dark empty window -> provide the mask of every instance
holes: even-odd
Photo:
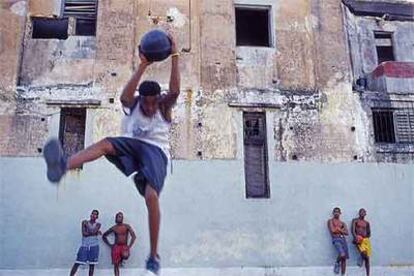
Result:
[[[255,112],[243,112],[243,119],[244,141],[244,163],[246,186],[246,198],[269,198],[270,194],[268,178],[268,166],[267,145],[266,124],[265,113]]]
[[[255,46],[272,47],[271,42],[270,19],[270,6],[256,7],[236,6],[235,10],[236,24],[236,46]]]
[[[379,64],[386,61],[391,61],[395,60],[394,55],[393,43],[392,38],[392,33],[388,32],[374,32],[375,41],[376,49],[377,53],[378,63]]]
[[[82,36],[95,36],[96,32],[97,3],[97,0],[65,0],[64,13],[64,17],[74,17],[76,21],[75,34]]]
[[[389,109],[386,109],[382,110],[373,110],[373,121],[375,140],[376,143],[395,143],[394,117],[394,113],[393,110]]]
[[[40,18],[42,17],[32,17],[32,38],[37,39],[67,39],[68,35],[67,31],[68,29],[68,20],[66,19]]]
[[[71,155],[83,149],[84,147],[85,135],[86,113],[86,108],[62,108],[61,110],[59,138],[62,144],[64,151],[67,155]]]
[[[79,19],[77,19],[76,22],[76,35],[83,36],[91,36],[95,35],[96,31],[96,22],[91,20]]]

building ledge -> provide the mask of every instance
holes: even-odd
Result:
[[[101,105],[101,101],[99,100],[92,99],[72,100],[62,100],[50,99],[45,101],[47,105],[67,106],[83,106],[94,107],[98,107]]]
[[[414,154],[414,142],[412,143],[395,143],[391,144],[383,143],[376,143],[375,148],[376,146],[376,151],[377,153],[388,154]]]
[[[373,78],[377,78],[383,76],[395,78],[414,78],[414,62],[407,62],[391,61],[387,61],[389,62],[384,62],[377,66],[377,67],[371,74]]]
[[[227,104],[229,107],[238,108],[270,108],[277,109],[281,108],[281,106],[280,104],[272,103],[243,103],[235,102],[231,102]]]
[[[363,16],[369,16],[382,17],[386,20],[411,21],[414,21],[414,4],[406,2],[389,2],[379,1],[357,0],[342,0],[343,4],[348,7],[351,12],[356,15]]]
[[[367,75],[367,86],[368,90],[375,91],[390,93],[414,93],[414,62],[387,61],[389,62],[384,62],[377,66],[377,67],[374,71]]]

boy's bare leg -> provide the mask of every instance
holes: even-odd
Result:
[[[150,237],[150,245],[151,251],[150,253],[151,257],[156,258],[157,256],[157,251],[158,239],[160,224],[160,214],[158,194],[150,185],[146,185],[145,194],[145,198],[148,211],[148,217]]]
[[[72,268],[70,274],[70,276],[74,276],[76,273],[79,266],[79,264],[77,263],[75,263]]]
[[[346,259],[345,257],[341,259],[341,274],[344,275],[345,275],[346,271]]]
[[[370,261],[369,257],[365,254],[362,254],[362,256],[365,262],[366,275],[369,276],[370,274]]]
[[[93,161],[107,154],[112,155],[116,154],[115,150],[112,145],[106,138],[100,141],[73,155],[68,158],[67,167],[68,170],[79,168],[85,163]]]
[[[93,276],[94,272],[94,265],[89,265],[89,276]]]
[[[115,276],[119,276],[119,264],[114,264],[114,274]]]

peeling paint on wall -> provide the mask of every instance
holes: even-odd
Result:
[[[20,1],[15,3],[10,7],[10,11],[19,16],[25,16],[26,14],[26,2],[24,1]]]
[[[169,8],[166,14],[167,18],[167,19],[171,20],[174,27],[177,28],[182,28],[188,21],[188,20],[185,14],[181,13],[177,8],[173,7],[174,8]]]

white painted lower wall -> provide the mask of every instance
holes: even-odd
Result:
[[[378,272],[371,275],[409,275],[409,270],[400,267],[414,265],[414,165],[350,163],[332,164],[297,162],[269,162],[270,199],[245,199],[243,162],[239,160],[222,161],[174,161],[174,173],[169,176],[161,196],[162,221],[159,249],[163,267],[172,268],[171,273],[186,268],[210,267],[214,268],[235,267],[235,270],[213,270],[209,275],[225,275],[220,272],[226,271],[232,275],[247,275],[238,267],[293,267],[276,269],[274,274],[264,274],[267,270],[253,269],[255,275],[316,275],[303,273],[331,273],[331,267],[336,255],[325,223],[335,206],[342,207],[342,218],[348,225],[361,207],[366,207],[372,228],[372,264]],[[44,161],[39,158],[0,158],[0,270],[11,269],[14,274],[20,271],[32,273],[32,269],[40,269],[42,274],[51,269],[69,269],[74,261],[81,238],[80,221],[88,217],[92,209],[100,209],[100,220],[104,231],[114,224],[114,214],[120,210],[124,211],[125,219],[135,230],[138,237],[125,268],[131,269],[142,268],[148,253],[148,239],[147,214],[144,201],[137,193],[131,181],[105,160],[86,165],[82,172],[69,174],[58,189],[46,181]],[[111,269],[110,249],[101,242],[101,248],[98,269]],[[349,238],[350,266],[356,265],[357,253]],[[203,274],[211,271],[202,269]]]

